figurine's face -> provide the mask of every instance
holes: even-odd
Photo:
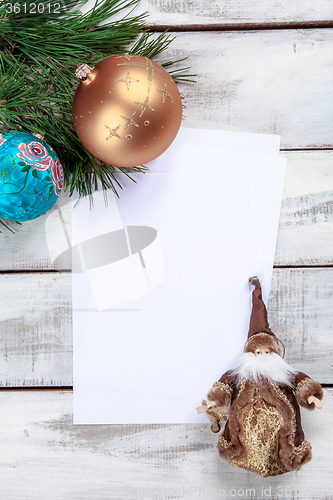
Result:
[[[256,348],[254,352],[255,356],[264,355],[270,354],[271,352],[269,348],[267,347],[259,347],[261,348]]]
[[[244,352],[250,352],[256,355],[262,355],[275,353],[281,356],[281,350],[279,346],[278,342],[273,336],[263,332],[258,332],[260,333],[256,334],[249,338],[245,345]]]

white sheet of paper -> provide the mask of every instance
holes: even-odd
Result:
[[[130,227],[143,227],[156,229],[160,247],[156,249],[151,243],[137,252],[127,255],[115,262],[91,270],[95,278],[82,281],[82,274],[73,273],[74,381],[74,420],[75,424],[104,423],[175,423],[199,421],[195,408],[201,403],[198,393],[204,395],[207,389],[206,365],[218,366],[237,355],[249,319],[237,313],[248,301],[247,270],[241,261],[247,250],[248,232],[247,205],[248,180],[246,172],[236,170],[224,173],[213,173],[208,189],[202,189],[202,177],[200,173],[153,173],[147,176],[139,189],[130,181],[123,179],[126,188],[118,204],[120,217],[130,235]],[[78,241],[75,230],[86,220],[83,209],[90,210],[88,201],[80,201],[78,207],[80,211],[73,210],[73,241]],[[95,206],[93,213],[97,218],[117,220],[112,202],[109,207]],[[230,346],[225,350],[222,332],[230,332]],[[203,353],[207,344],[215,347],[208,357]],[[236,189],[241,200],[235,205],[233,193]],[[221,186],[230,187],[221,197]],[[120,298],[115,303],[120,283]],[[134,240],[134,244],[140,249],[140,241]],[[142,268],[140,251],[146,267]]]
[[[199,146],[206,152],[213,148],[217,148],[221,151],[233,151],[260,154],[266,154],[272,156],[279,156],[280,148],[280,136],[269,134],[250,133],[203,129],[181,127],[175,141],[167,151],[161,156],[168,158],[168,153],[172,153],[179,144]],[[157,162],[157,165],[162,157],[149,164],[149,166]]]
[[[160,189],[150,189],[157,171],[173,171],[186,174],[186,181],[178,193],[182,206],[188,209],[188,222],[198,228],[204,225],[207,244],[214,245],[206,249],[206,258],[225,260],[228,255],[230,235],[222,241],[220,231],[241,210],[242,216],[239,222],[234,221],[238,236],[249,227],[250,234],[239,250],[237,261],[239,275],[228,281],[225,309],[219,309],[223,301],[214,302],[217,290],[225,290],[222,279],[204,279],[196,295],[193,286],[184,291],[180,286],[182,307],[173,308],[172,295],[162,296],[166,281],[159,285],[161,276],[153,283],[157,270],[161,275],[160,254],[153,246],[158,244],[154,241],[141,252],[147,262],[145,280],[141,274],[138,251],[131,256],[131,280],[136,270],[141,275],[135,278],[137,298],[110,311],[97,311],[90,285],[98,283],[103,274],[93,276],[89,281],[87,275],[81,274],[73,291],[74,321],[74,423],[173,423],[207,421],[205,416],[196,414],[195,410],[211,385],[230,365],[233,359],[240,353],[246,336],[251,304],[247,277],[252,274],[260,274],[266,303],[268,298],[286,162],[278,157],[279,139],[275,136],[268,136],[182,128],[176,140],[166,153],[149,165],[151,172],[142,180],[142,176],[137,176],[140,189],[129,181],[118,203],[120,214],[114,209],[114,199],[110,200],[112,213],[101,232],[116,231],[124,225],[148,225],[141,218],[143,203],[137,205],[135,201],[141,193],[141,200],[150,202],[150,209],[163,205]],[[167,257],[186,269],[181,272],[208,273],[199,261],[203,254],[194,250],[190,237],[186,248],[175,245],[168,249]],[[85,225],[88,232],[93,220],[89,224],[76,207],[72,214],[72,227]],[[231,152],[230,147],[251,149],[254,143],[257,151],[268,153],[272,156]],[[164,207],[173,207],[176,191],[171,186]],[[144,219],[158,221],[171,214],[152,211],[148,217]],[[197,194],[194,212],[187,202],[188,192]],[[206,310],[213,296],[216,315],[207,314]],[[103,221],[99,212],[96,204],[91,216]],[[124,276],[121,269],[115,274],[112,268],[111,278]],[[226,314],[236,318],[240,325],[230,323]],[[190,170],[200,172],[199,188],[196,175],[189,175]],[[142,296],[144,285],[154,289]],[[218,203],[225,209],[220,212],[215,211]],[[85,234],[77,239],[83,241],[91,236]],[[186,296],[192,307],[186,308]],[[186,230],[183,236],[185,240],[190,231]],[[229,267],[230,276],[236,272]],[[125,332],[116,336],[111,332]],[[192,190],[188,191],[190,177]],[[97,301],[103,300],[102,292]],[[200,305],[195,301],[200,296]],[[225,263],[217,262],[225,268]]]
[[[267,134],[260,134],[203,129],[197,129],[182,127],[179,132],[173,144],[162,156],[147,165],[152,171],[170,171],[176,169],[184,171],[190,171],[194,169],[209,171],[212,163],[205,160],[204,165],[185,161],[181,165],[173,157],[178,155],[179,146],[188,145],[197,149],[199,147],[208,154],[214,150],[214,158],[218,159],[222,152],[229,151],[251,153],[257,155],[265,154],[271,156],[279,156],[280,136]],[[45,220],[45,228],[50,258],[56,268],[60,270],[68,268],[70,259],[68,255],[70,226],[63,221],[70,220],[67,205],[57,204],[57,211],[50,211]],[[249,181],[251,190],[258,188],[258,183],[262,185],[261,195],[267,194],[270,202],[265,215],[270,216],[271,205],[277,202],[279,212],[279,190],[284,178],[283,163],[277,173],[278,177],[275,193],[270,196],[271,183],[259,182],[263,175],[270,175],[266,167],[256,166],[255,162],[246,160],[241,167],[251,172]],[[218,170],[223,171],[229,167],[222,162],[218,162]],[[104,221],[100,232],[107,232],[107,228]],[[91,227],[89,220],[87,220],[87,228]],[[97,226],[102,221],[96,221]],[[140,175],[137,182],[141,182]],[[270,160],[265,164],[270,165]],[[85,231],[84,226],[80,230]]]
[[[287,163],[287,159],[278,157],[280,140],[278,136],[255,134],[248,134],[224,132],[219,140],[217,134],[212,137],[211,130],[181,129],[174,144],[159,158],[148,165],[151,171],[194,171],[210,173],[216,171],[228,171],[236,165],[248,173],[249,201],[248,215],[249,219],[249,252],[246,260],[248,267],[249,275],[259,275],[262,285],[264,302],[268,304],[278,230],[279,218]],[[251,152],[251,145],[259,148],[256,154]],[[228,147],[239,145],[237,151],[231,151]],[[248,148],[249,152],[241,151],[244,147]],[[263,140],[260,150],[260,136]],[[243,143],[239,144],[242,139]]]

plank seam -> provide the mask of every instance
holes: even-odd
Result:
[[[221,24],[211,25],[213,24],[205,25],[198,24],[192,25],[176,25],[172,26],[166,25],[157,25],[145,26],[145,28],[152,32],[162,32],[166,31],[171,32],[196,32],[219,31],[227,31],[231,32],[240,31],[260,31],[277,30],[308,29],[320,29],[333,28],[333,21],[329,20],[330,21],[316,21],[296,22],[274,23],[237,23],[230,25]]]
[[[58,391],[67,392],[73,392],[73,386],[35,386],[31,387],[23,386],[9,386],[3,387],[4,386],[0,387],[0,392],[19,391],[36,392],[40,391],[41,392],[60,392]],[[333,389],[333,384],[331,383],[321,383],[320,385],[325,389]]]
[[[71,270],[62,270],[60,271],[52,269],[26,269],[20,270],[10,269],[8,270],[0,270],[0,275],[3,274],[71,274]]]
[[[300,152],[319,151],[317,152],[324,151],[333,151],[332,147],[330,146],[326,146],[328,147],[324,147],[314,148],[315,147],[309,148],[282,148],[281,147],[280,152]]]
[[[1,386],[0,388],[0,392],[11,391],[24,391],[33,392],[40,391],[49,392],[54,391],[73,392],[73,386],[29,386],[31,387],[25,386]]]
[[[274,264],[273,269],[318,269],[333,268],[333,264],[313,265],[307,265],[303,264],[301,265],[275,265]]]
[[[60,271],[49,269],[44,270],[42,269],[33,270],[32,268],[28,270],[0,270],[0,275],[17,274],[15,275],[24,274],[24,275],[31,274],[64,274],[69,275],[67,274],[72,274],[70,270],[66,270]],[[272,269],[320,269],[333,268],[333,262],[332,264],[312,265],[311,264],[307,265],[303,264],[297,265],[274,265]]]

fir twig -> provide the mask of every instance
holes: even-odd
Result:
[[[0,224],[3,226],[13,234],[15,234],[15,233],[1,218],[0,220]],[[16,222],[16,224],[21,225],[23,225],[19,222]],[[2,232],[3,231],[0,231],[0,235]]]
[[[72,0],[45,0],[43,4],[45,8],[43,12],[31,12],[32,6],[37,4],[31,0],[16,2],[13,0],[0,3],[0,123],[5,130],[19,130],[44,134],[46,140],[55,150],[64,168],[65,184],[71,196],[75,188],[83,196],[91,195],[100,182],[103,189],[110,189],[117,195],[122,187],[116,174],[122,172],[132,179],[131,172],[145,172],[146,168],[142,166],[129,169],[123,169],[101,162],[86,150],[76,135],[71,119],[71,104],[77,85],[77,81],[74,75],[77,64],[84,63],[93,66],[99,61],[111,55],[129,52],[152,58],[167,49],[173,39],[167,32],[157,35],[148,31],[143,25],[147,14],[133,15],[133,11],[141,0],[97,0],[94,6],[83,14],[78,8],[84,6],[84,2]],[[189,81],[188,68],[168,70],[176,81]],[[123,12],[123,19],[113,21],[112,17]],[[173,62],[166,62],[163,67],[172,67]],[[56,9],[57,4],[61,5],[60,9]],[[8,5],[13,5],[12,11]]]

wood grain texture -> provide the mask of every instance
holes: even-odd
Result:
[[[333,265],[333,152],[329,151],[313,152],[282,152],[281,156],[287,157],[288,163],[281,210],[275,260],[275,265],[299,265],[324,266]]]
[[[70,235],[70,207],[68,203],[69,198],[67,193],[62,193],[57,201],[56,205],[43,216],[31,221],[23,222],[21,227],[13,223],[8,225],[16,232],[13,234],[4,228],[0,237],[0,266],[2,271],[13,270],[39,270],[37,271],[54,269],[50,255],[50,249],[54,252],[60,253],[59,243],[63,240],[65,230]],[[70,270],[70,259],[68,259],[65,269]]]
[[[281,211],[280,223],[275,260],[275,265],[303,265],[324,266],[333,264],[333,151],[308,151],[306,152],[283,152],[282,155],[288,159],[287,173]],[[51,270],[55,268],[50,260],[45,228],[45,224],[48,219],[48,215],[33,221],[25,223],[17,229],[14,235],[5,230],[0,237],[0,262],[1,270]],[[60,218],[50,220],[49,230],[50,246],[54,251],[60,248],[62,224]],[[62,194],[56,205],[62,208],[63,227],[70,233],[70,210],[66,205],[68,199],[66,194]],[[61,266],[65,270],[70,270],[70,259]],[[59,215],[56,207],[50,214]]]
[[[191,127],[215,128],[227,130],[274,133],[282,135],[281,149],[298,149],[332,147],[332,87],[333,63],[330,56],[333,48],[333,29],[324,30],[302,30],[234,32],[179,33],[168,51],[168,59],[177,59],[188,56],[187,64],[196,75],[197,84],[180,84],[186,106],[184,125]],[[160,55],[159,62],[166,56]]]
[[[134,11],[128,9],[128,13],[137,15],[147,13],[146,24],[152,29],[168,28],[174,30],[178,28],[203,30],[220,28],[240,29],[238,28],[251,29],[255,26],[259,28],[264,28],[268,26],[299,26],[309,27],[319,25],[323,26],[332,25],[333,15],[333,6],[331,0],[295,0],[291,2],[287,0],[256,0],[255,4],[250,0],[214,0],[210,1],[204,0],[141,0]],[[94,5],[94,0],[88,0],[81,9],[84,13]],[[123,11],[109,19],[115,21],[123,18]]]
[[[0,339],[0,386],[12,387],[65,386],[72,386],[72,331],[71,308],[71,275],[67,273],[35,273],[31,274],[10,274],[0,275],[0,301],[2,305],[0,315],[1,334]],[[333,358],[332,313],[333,279],[333,269],[274,269],[272,288],[268,309],[270,326],[286,345],[286,360],[322,383],[333,383]]]
[[[218,436],[210,431],[209,425],[156,425],[72,426],[72,393],[61,391],[0,391],[1,462],[0,475],[1,498],[8,500],[112,500],[150,498],[155,500],[204,498],[210,500],[237,498],[242,500],[248,498],[319,499],[328,499],[333,497],[333,477],[331,471],[333,455],[332,444],[333,390],[325,390],[323,409],[312,412],[302,409],[303,430],[313,449],[313,460],[296,473],[289,473],[279,477],[266,479],[230,465],[220,459],[217,449]]]
[[[1,332],[0,343],[0,377],[2,386],[64,386],[71,385],[72,377],[72,324],[71,301],[71,274],[55,273],[49,274],[27,273],[25,274],[14,274],[0,275],[0,294],[1,298],[0,323]]]
[[[303,0],[295,0],[291,2],[287,0],[257,0],[254,5],[253,0],[215,0],[207,2],[206,0],[141,0],[140,5],[140,11],[149,11],[149,16],[147,21],[150,26],[162,25],[175,26],[228,26],[232,27],[236,25],[271,24],[282,25],[286,23],[295,23],[332,21],[333,15],[333,6],[331,0]]]

